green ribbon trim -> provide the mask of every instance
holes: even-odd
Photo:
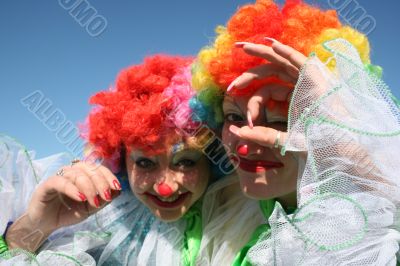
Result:
[[[8,246],[4,238],[2,237],[4,236],[0,236],[0,254],[5,253],[7,250],[8,252]]]
[[[239,252],[236,256],[232,264],[232,266],[251,266],[251,265],[248,261],[246,256],[250,248],[256,244],[261,234],[270,230],[270,228],[269,224],[263,224],[259,226],[258,226],[253,233],[250,239],[246,244]]]
[[[271,216],[274,209],[276,200],[274,199],[270,199],[272,200],[263,200],[259,201],[259,205],[261,210],[264,217],[264,218],[268,220],[270,216]]]
[[[246,257],[248,252],[250,248],[256,244],[259,239],[260,235],[264,233],[268,233],[270,229],[270,226],[267,222],[266,224],[262,224],[256,228],[252,235],[250,239],[245,245],[238,253],[235,258],[232,264],[232,266],[251,266]],[[259,201],[260,208],[265,219],[269,220],[268,219],[271,215],[274,209],[275,204],[275,200],[273,199],[271,200],[265,200]]]
[[[186,228],[184,233],[183,248],[181,256],[183,266],[194,266],[196,261],[197,256],[199,251],[202,237],[202,219],[201,215],[202,203],[203,202],[199,201],[195,204],[194,204],[184,216],[184,218],[186,221]]]
[[[267,223],[261,225],[256,228],[252,235],[250,239],[242,249],[238,253],[233,261],[232,266],[249,266],[253,265],[247,260],[247,254],[251,247],[255,245],[259,240],[261,235],[265,235],[270,233],[270,229],[271,229],[270,225]],[[276,200],[272,199],[270,200],[263,200],[259,201],[260,208],[263,215],[267,221],[271,215],[274,209]],[[292,213],[297,209],[289,206],[286,210],[288,214]]]

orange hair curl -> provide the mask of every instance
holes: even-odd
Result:
[[[227,23],[226,33],[230,35],[231,48],[224,50],[219,50],[217,46],[217,51],[216,55],[209,62],[205,62],[205,67],[219,87],[225,90],[232,81],[246,70],[266,62],[265,60],[248,55],[239,48],[235,48],[233,44],[236,42],[250,42],[266,44],[264,37],[269,37],[274,38],[298,50],[304,54],[309,54],[315,46],[321,33],[326,29],[339,28],[341,25],[335,11],[330,10],[326,11],[305,4],[298,0],[288,0],[282,10],[271,0],[258,0],[255,4],[245,5],[238,10]],[[253,91],[266,83],[277,82],[277,79],[270,78],[270,79],[256,82],[251,87],[248,93]]]

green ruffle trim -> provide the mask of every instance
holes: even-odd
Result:
[[[4,252],[8,251],[8,247],[7,244],[5,240],[1,235],[0,238],[0,254],[4,253]]]
[[[261,225],[256,228],[252,235],[250,239],[246,244],[239,252],[236,256],[232,264],[234,266],[249,266],[251,265],[246,258],[248,252],[250,248],[256,244],[261,234],[268,233],[270,229],[270,225],[267,223]],[[268,220],[274,209],[275,204],[275,200],[273,199],[271,200],[263,200],[259,202],[261,211],[262,211],[264,218]]]
[[[199,201],[195,204],[194,204],[184,216],[184,218],[186,221],[186,228],[184,234],[184,240],[182,253],[181,257],[182,261],[182,265],[187,266],[191,266],[195,265],[196,260],[200,247],[202,236],[202,219],[201,215],[202,203],[203,202]]]
[[[251,263],[247,259],[247,254],[251,247],[255,245],[258,241],[261,235],[269,234],[271,229],[269,224],[268,223],[260,225],[256,228],[252,235],[250,239],[246,244],[239,252],[236,256],[231,266],[251,266]],[[276,200],[272,199],[270,200],[263,200],[259,202],[262,213],[265,219],[268,220],[272,213],[274,209]],[[290,214],[294,212],[296,208],[287,208],[287,213]]]

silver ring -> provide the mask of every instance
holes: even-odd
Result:
[[[63,168],[58,171],[56,173],[57,176],[63,176],[65,172]]]
[[[80,159],[76,158],[72,160],[71,163],[71,167],[76,164],[80,162]]]
[[[281,131],[277,131],[277,133],[274,144],[274,148],[279,148],[280,143]]]

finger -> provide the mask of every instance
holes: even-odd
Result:
[[[252,115],[250,111],[248,109],[247,113],[247,117],[248,125],[251,129],[252,128],[254,127]],[[258,110],[256,111],[258,112]],[[258,117],[258,113],[257,114]]]
[[[290,74],[292,77],[297,78],[299,73],[299,68],[298,68],[292,64],[285,58],[276,53],[273,49],[274,48],[264,45],[260,44],[248,43],[243,43],[243,50],[248,54],[254,56],[263,58],[274,64],[280,66],[286,70],[288,74]]]
[[[105,177],[110,187],[114,190],[121,190],[121,185],[117,178],[107,167],[103,166],[99,167],[99,169],[103,174]]]
[[[274,64],[265,64],[252,68],[245,72],[234,80],[228,88],[228,92],[234,87],[238,89],[242,89],[246,87],[251,84],[254,80],[259,80],[270,77],[274,76],[286,82],[289,82],[295,84],[297,80],[291,76],[281,67]]]
[[[105,201],[110,201],[112,200],[111,193],[111,187],[109,183],[103,173],[100,169],[103,166],[99,165],[89,164],[82,162],[81,162],[73,166],[84,172],[91,179],[93,184],[94,184],[97,194]]]
[[[287,100],[289,94],[293,91],[293,87],[286,86],[281,84],[269,84],[264,86],[258,90],[252,95],[248,101],[247,106],[247,110],[250,115],[251,120],[254,121],[259,117],[260,110],[264,110],[265,104],[271,99],[276,101],[283,102]]]
[[[84,172],[81,168],[73,166],[75,167],[71,168],[70,168],[65,172],[64,177],[70,180],[86,197],[89,203],[92,207],[99,208],[100,206],[100,199],[98,196],[96,187],[92,180],[85,171]]]
[[[120,183],[118,179],[108,168],[97,161],[98,160],[91,162],[86,160],[83,162],[87,167],[88,169],[93,170],[100,170],[106,179],[109,184],[110,188],[114,190],[121,190],[122,188]]]
[[[46,182],[42,188],[46,191],[47,194],[60,193],[78,202],[83,202],[87,200],[86,196],[82,193],[80,189],[69,180],[69,179],[62,176],[53,176]]]
[[[300,69],[305,63],[307,59],[307,57],[303,55],[303,54],[291,47],[283,44],[278,41],[274,40],[276,41],[273,41],[272,48],[277,54],[286,59],[293,65],[298,69]]]
[[[279,143],[276,143],[279,131],[275,129],[266,127],[257,126],[252,129],[246,126],[239,128],[233,125],[231,125],[229,129],[232,133],[244,140],[250,141],[266,147],[272,148],[276,148],[275,144],[282,146],[285,141],[287,137],[287,133],[282,131],[279,135]]]

